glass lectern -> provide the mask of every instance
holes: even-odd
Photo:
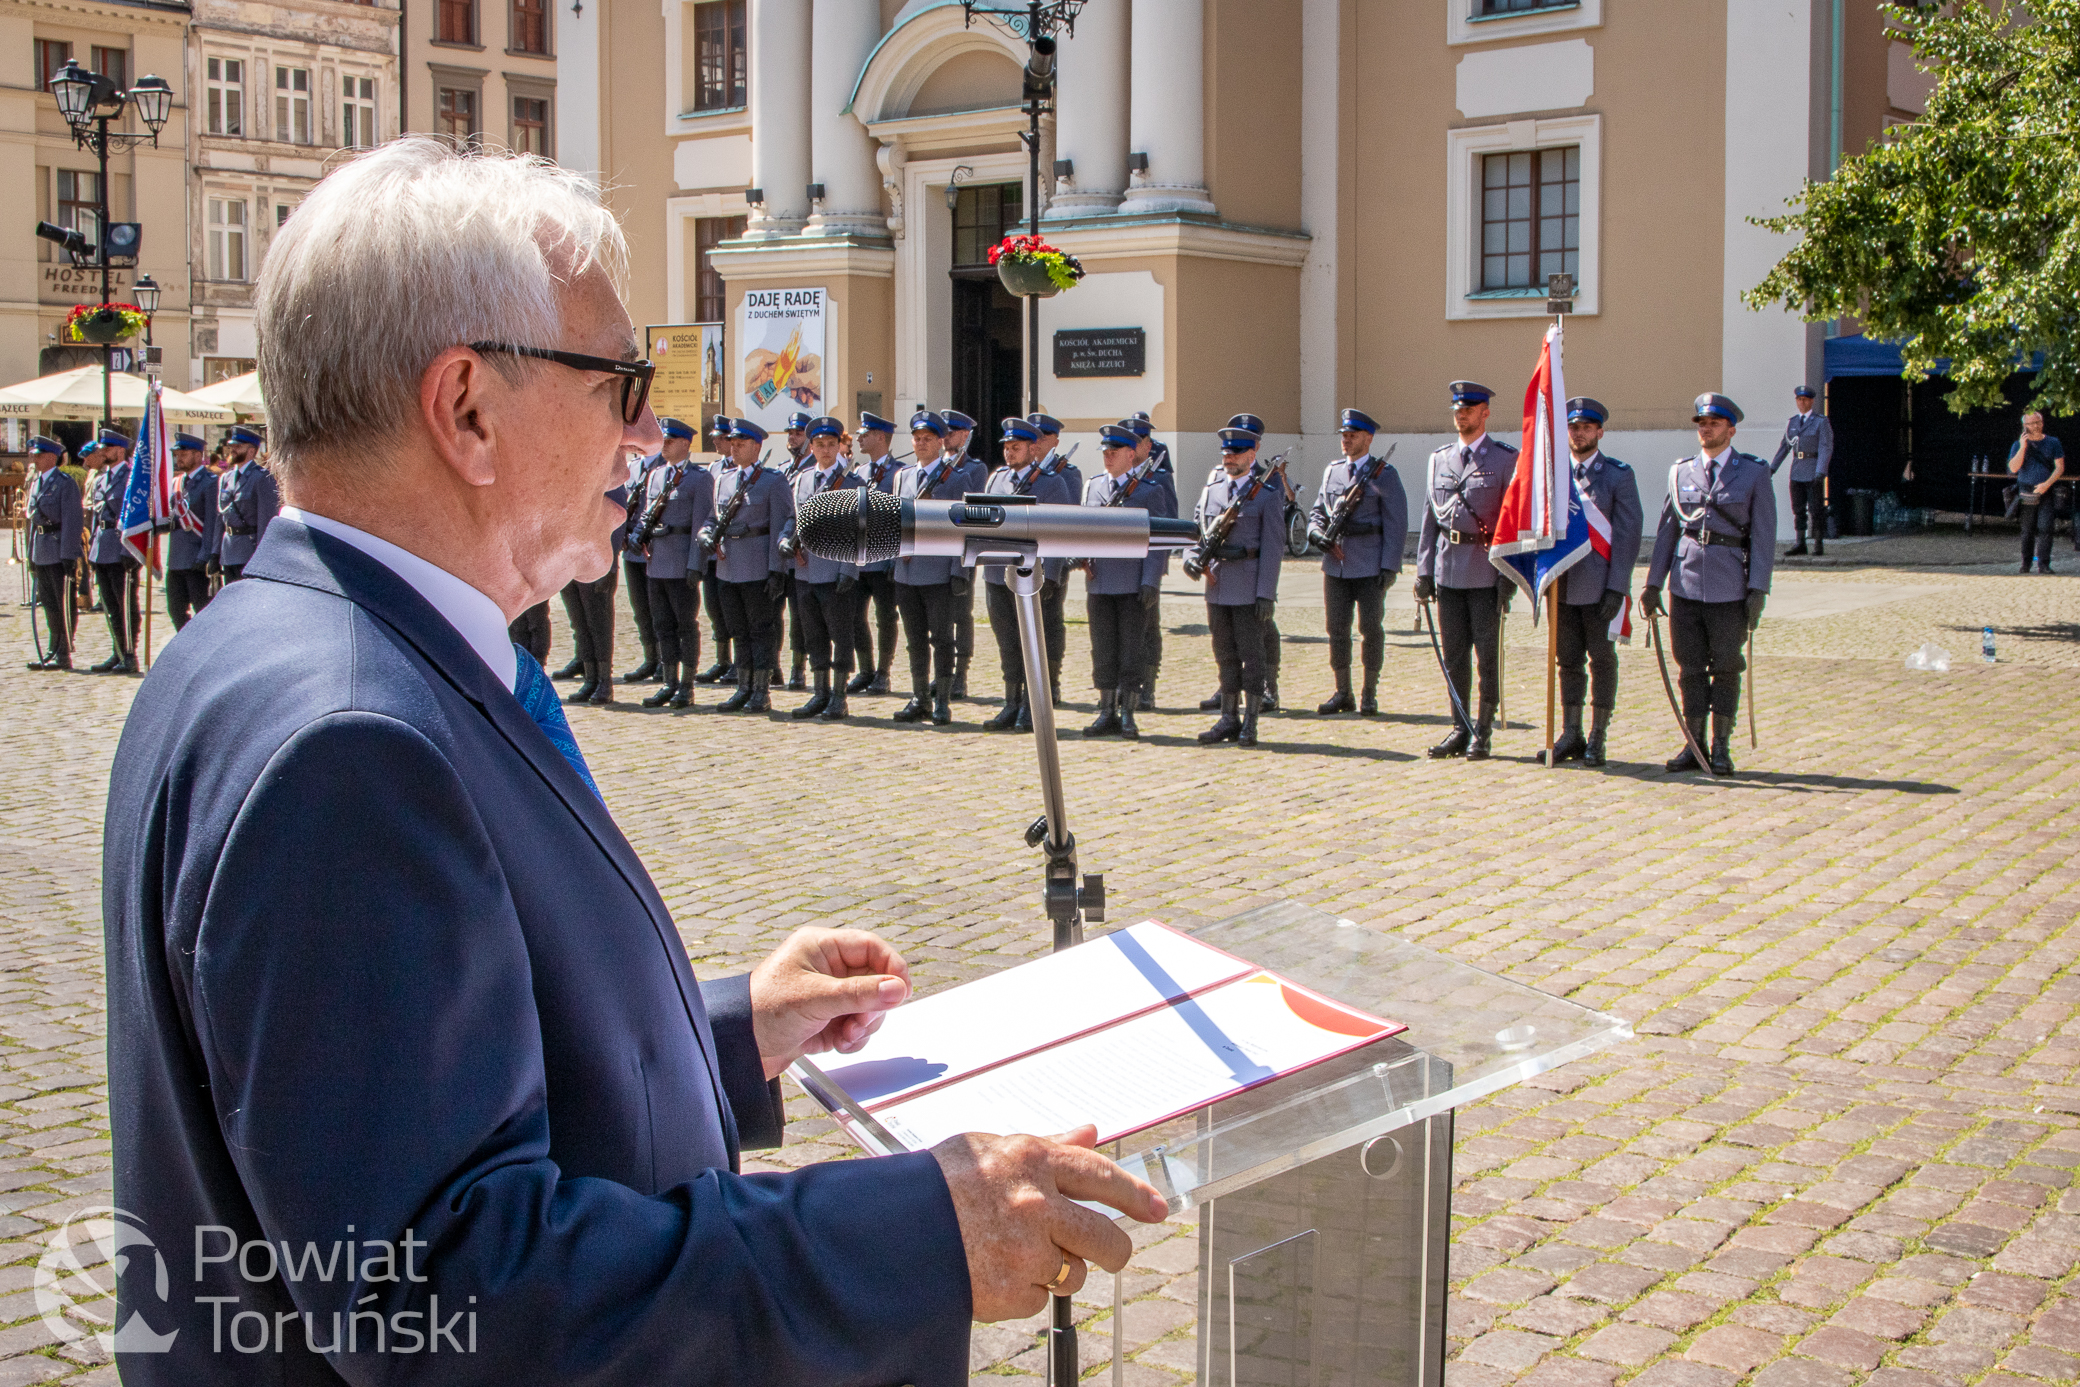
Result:
[[[1197,1381],[1207,1387],[1440,1387],[1443,1369],[1452,1168],[1452,1109],[1631,1036],[1627,1023],[1306,906],[1278,903],[1190,931],[1198,938],[1367,1012],[1405,1022],[1409,1029],[1120,1142],[1116,1159],[1166,1194],[1174,1218],[1194,1215],[1198,1225]],[[869,1150],[887,1151],[889,1138],[847,1118],[850,1104],[812,1068],[796,1067],[793,1076]],[[1085,1333],[1113,1331],[1113,1379],[1121,1377],[1123,1336],[1134,1306],[1116,1303],[1114,1315]]]

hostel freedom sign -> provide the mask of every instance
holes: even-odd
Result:
[[[733,348],[739,355],[740,398],[734,416],[752,419],[771,433],[783,430],[787,416],[799,408],[813,415],[827,413],[823,379],[827,301],[826,289],[816,287],[748,291],[741,302]]]

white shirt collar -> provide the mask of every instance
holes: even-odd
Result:
[[[390,542],[340,522],[295,507],[283,506],[278,514],[341,541],[383,564],[420,594],[459,633],[509,691],[516,688],[518,672],[517,654],[503,612],[492,599],[457,577]]]
[[[1705,453],[1701,449],[1698,461],[1707,465],[1712,465],[1729,457],[1734,450],[1730,443],[1725,449],[1716,454]]]
[[[1471,442],[1459,440],[1457,447],[1476,452],[1485,441],[1488,435],[1484,432]]]

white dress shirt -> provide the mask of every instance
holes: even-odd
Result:
[[[417,591],[465,640],[509,691],[516,688],[518,672],[517,654],[503,612],[492,599],[455,576],[396,545],[346,524],[286,505],[278,514],[347,544],[387,567]]]

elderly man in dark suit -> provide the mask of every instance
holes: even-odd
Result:
[[[1027,1316],[1082,1282],[1085,1257],[1123,1266],[1128,1236],[1075,1198],[1160,1217],[1161,1197],[1088,1149],[1031,1138],[958,1137],[928,1152],[745,1177],[738,1153],[781,1139],[778,1073],[804,1052],[854,1049],[910,988],[903,959],[871,934],[802,930],[747,977],[697,982],[668,911],[595,786],[544,671],[505,638],[511,616],[609,565],[625,451],[660,444],[643,363],[611,276],[625,258],[619,229],[580,174],[410,136],[335,168],[276,237],[258,287],[262,374],[286,505],[236,583],[173,643],[139,691],[112,771],[104,869],[114,1194],[130,1233],[165,1250],[120,1264],[118,1366],[129,1386],[283,1383],[966,1383],[970,1319]]]

